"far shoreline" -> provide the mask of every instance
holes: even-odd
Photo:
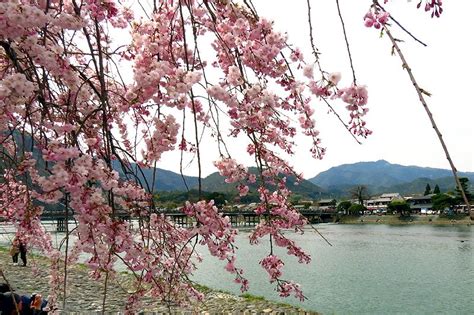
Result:
[[[345,224],[375,224],[398,225],[432,225],[441,226],[464,225],[470,226],[474,223],[468,215],[441,216],[439,215],[411,215],[407,216],[391,215],[363,215],[361,216],[342,216],[334,223]]]

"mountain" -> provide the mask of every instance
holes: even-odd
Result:
[[[324,193],[323,189],[312,183],[307,180],[303,180],[299,183],[295,183],[296,179],[294,176],[288,176],[286,181],[288,189],[295,193],[307,198],[320,198]],[[203,179],[202,184],[202,188],[204,191],[215,192],[225,192],[227,193],[235,191],[235,183],[230,184],[225,182],[225,178],[221,176],[218,172],[215,172]],[[251,192],[255,192],[258,185],[254,184],[249,186]],[[251,167],[253,168],[249,168],[249,172],[256,174],[258,169]]]
[[[156,168],[155,178],[154,191],[186,191],[186,187],[181,175],[167,170]],[[32,150],[33,157],[37,160],[37,168],[41,176],[48,176],[48,173],[45,169],[46,162],[43,160],[41,152],[33,143],[33,140],[31,136],[27,135],[23,137],[20,133],[14,131],[13,136],[18,147],[18,152],[24,149],[28,150]],[[143,168],[140,170],[136,164],[132,163],[129,168],[138,178],[144,184],[143,178],[151,185],[153,181],[153,168]],[[183,176],[189,188],[196,186],[198,181],[197,177],[187,176]],[[122,178],[125,177],[124,172],[119,161],[115,160],[112,163],[113,168],[117,171]],[[8,167],[8,159],[0,159],[0,174],[3,174],[3,169]],[[0,144],[0,154],[4,149]],[[49,165],[51,166],[54,164],[50,162]],[[133,178],[135,176],[129,176],[129,178]]]
[[[187,191],[187,189],[196,189],[198,185],[198,178],[191,176],[183,176],[174,172],[158,168],[150,168],[140,167],[136,164],[132,163],[126,167],[126,172],[118,160],[112,160],[112,166],[119,174],[120,178],[127,178],[131,180],[138,179],[144,188],[151,189],[156,192],[159,191]],[[302,196],[310,198],[315,198],[321,196],[321,188],[306,180],[301,181],[299,184],[295,184],[295,177],[287,177],[287,187],[292,191]],[[209,192],[235,192],[235,185],[225,183],[224,178],[217,173],[213,173],[202,180],[203,184],[203,190]],[[33,139],[27,135],[23,137],[18,132],[14,132],[15,142],[19,145],[18,151],[24,148],[28,149],[32,148],[33,155],[37,160],[37,166],[41,175],[47,176],[48,174],[45,170],[45,162],[42,157],[41,153],[33,144]],[[2,174],[4,168],[8,167],[5,159],[0,159],[0,174]],[[251,172],[256,173],[256,168],[250,168]],[[0,154],[3,148],[0,144]],[[256,191],[256,186],[250,189]],[[153,187],[147,187],[153,184]]]
[[[304,180],[295,185],[295,177],[287,177],[287,187],[293,192],[306,198],[316,199],[329,196],[336,197],[347,196],[349,191],[356,185],[366,185],[369,194],[374,195],[386,192],[397,192],[404,194],[423,193],[427,183],[433,189],[437,184],[442,191],[450,191],[454,190],[455,185],[451,170],[413,166],[405,166],[397,164],[392,164],[384,160],[372,162],[360,162],[352,164],[346,164],[334,167],[308,180]],[[181,175],[164,169],[156,168],[153,191],[184,191],[188,189],[196,189],[198,184],[198,177],[184,176],[184,181]],[[235,184],[226,184],[224,178],[216,172],[203,179],[202,184],[203,191],[212,192],[235,192]],[[45,163],[38,149],[33,145],[31,137],[27,136],[23,137],[18,133],[14,133],[15,140],[19,144],[19,148],[33,148],[33,155],[37,160],[37,166],[41,175],[47,175],[45,168]],[[153,168],[139,168],[136,164],[132,163],[129,168],[135,175],[127,177],[131,179],[136,176],[143,184],[146,180],[150,185],[153,181]],[[474,172],[460,172],[459,177],[468,177],[472,188],[474,181]],[[118,171],[121,177],[126,177],[119,162],[115,160],[112,167]],[[0,164],[0,175],[4,168],[8,167],[6,159],[1,159]],[[250,189],[255,192],[257,185],[251,185]],[[250,172],[256,173],[256,168],[250,168]],[[0,146],[0,152],[4,149]]]
[[[187,191],[186,187],[185,182],[189,188],[196,186],[198,182],[198,178],[190,176],[184,176],[184,182],[182,177],[180,174],[170,171],[158,168],[155,168],[155,179],[153,187],[153,191]],[[138,178],[144,185],[145,181],[150,186],[153,182],[153,168],[139,168],[136,163],[131,163],[130,169]],[[119,161],[113,160],[113,168],[118,171],[120,176],[123,177],[125,176]]]
[[[431,185],[432,190],[437,183],[442,191],[453,190],[455,185],[451,170],[414,166],[405,166],[397,164],[392,164],[384,160],[380,160],[373,162],[361,162],[350,164],[346,164],[331,168],[310,179],[311,182],[321,187],[334,195],[343,195],[349,191],[351,187],[358,185],[366,185],[370,194],[376,194],[386,192],[400,192],[401,194],[418,193],[423,193],[427,183]],[[468,177],[472,183],[474,180],[474,172],[460,172],[459,177]]]

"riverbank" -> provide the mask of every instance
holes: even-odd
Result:
[[[294,306],[268,301],[263,298],[249,295],[239,296],[209,289],[201,286],[199,290],[205,294],[204,301],[183,308],[173,307],[169,309],[166,305],[158,304],[150,298],[145,298],[145,312],[171,313],[214,314],[218,313],[245,314],[318,314],[314,312],[310,312]],[[0,248],[0,267],[12,287],[20,294],[40,293],[46,298],[48,294],[48,284],[49,260],[45,257],[34,255],[29,255],[29,266],[25,267],[11,265],[11,258],[6,248]],[[102,311],[102,300],[103,284],[89,279],[87,268],[79,264],[70,267],[68,274],[68,296],[66,306],[63,310],[60,304],[60,311],[69,313],[82,314]],[[126,288],[122,286],[130,275],[122,273],[113,281],[109,283],[105,309],[107,313],[124,311],[127,296]]]
[[[392,225],[415,224],[440,225],[470,225],[474,222],[466,215],[459,215],[447,217],[443,216],[435,215],[412,215],[408,216],[390,215],[366,215],[362,216],[344,216],[340,217],[338,223],[345,224],[387,224]]]

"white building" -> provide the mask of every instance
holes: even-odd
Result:
[[[387,207],[390,202],[394,200],[404,200],[404,198],[398,193],[385,193],[375,198],[368,200],[365,201],[365,205],[368,210],[371,211],[382,211],[387,210]]]

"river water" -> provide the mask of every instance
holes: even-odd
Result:
[[[304,293],[308,299],[302,302],[293,298],[280,299],[272,286],[268,281],[268,275],[257,263],[269,253],[268,241],[264,240],[260,245],[250,245],[248,241],[249,231],[241,230],[237,238],[238,252],[237,265],[245,269],[245,275],[250,281],[250,293],[272,300],[284,302],[327,314],[474,314],[474,226],[447,226],[413,225],[394,226],[384,225],[351,225],[321,224],[316,227],[329,241],[333,246],[329,246],[314,230],[307,228],[302,236],[288,231],[288,236],[298,242],[312,257],[312,262],[307,265],[298,264],[295,258],[286,256],[283,249],[277,249],[276,253],[285,260],[284,278],[294,280],[302,285]],[[204,259],[194,276],[194,280],[209,287],[240,294],[239,286],[233,282],[233,277],[224,270],[225,263],[212,258],[205,249],[201,247],[200,251]],[[11,231],[3,225],[0,229],[0,245],[7,245],[11,238]],[[64,234],[58,233],[53,235],[54,242],[59,242]]]
[[[268,275],[257,263],[268,253],[269,247],[267,242],[254,247],[248,243],[248,232],[241,231],[238,239],[239,255],[237,263],[245,268],[247,277],[251,280],[250,293],[274,300],[297,305],[326,314],[474,314],[474,226],[449,226],[409,225],[399,226],[377,225],[344,225],[329,224],[317,226],[319,231],[334,245],[330,246],[313,231],[308,228],[303,235],[290,235],[311,254],[313,261],[308,265],[300,265],[293,259],[286,259],[284,276],[301,284],[308,299],[304,302],[293,299],[280,299],[271,284],[267,282]],[[232,282],[232,277],[222,269],[224,263],[209,259],[208,255],[204,255],[205,259],[195,276],[196,281],[213,288],[239,293],[239,287]]]

